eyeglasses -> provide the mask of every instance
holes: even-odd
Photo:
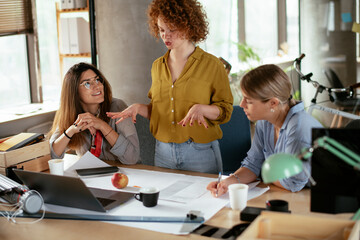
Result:
[[[93,77],[94,79],[95,77],[95,79],[91,81],[92,78],[88,79],[84,80],[85,81],[80,84],[81,85],[87,88],[87,89],[91,89],[91,86],[95,85],[96,86],[100,84],[100,83],[103,84],[104,82],[104,81],[101,77],[97,76]]]

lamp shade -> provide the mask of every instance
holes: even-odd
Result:
[[[277,153],[279,154],[274,154],[265,160],[262,166],[262,176],[264,183],[271,183],[281,179],[290,177],[295,175],[299,173],[303,170],[302,163],[300,159],[293,155],[284,153]]]

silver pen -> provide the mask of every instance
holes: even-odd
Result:
[[[217,183],[216,188],[217,186],[216,193],[216,197],[218,197],[218,186],[221,180],[222,174],[220,170],[218,177]]]

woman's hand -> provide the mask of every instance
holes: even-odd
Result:
[[[121,122],[127,118],[131,117],[133,123],[136,123],[136,117],[140,110],[141,110],[140,108],[144,105],[140,104],[133,104],[121,112],[108,112],[106,113],[109,118],[114,119],[120,118],[119,119],[116,123],[117,125],[120,121]],[[144,106],[146,106],[145,104]]]
[[[183,126],[185,126],[189,123],[190,126],[194,126],[193,125],[195,121],[200,125],[202,125],[206,128],[208,128],[208,125],[206,120],[204,116],[205,114],[205,107],[203,107],[207,105],[195,104],[190,109],[184,119],[177,123]]]
[[[221,181],[220,183],[216,182],[212,182],[208,184],[207,189],[208,190],[209,190],[214,197],[218,197],[224,194],[228,191],[228,186],[225,181]]]
[[[79,114],[77,118],[72,127],[76,129],[78,133],[79,132],[86,130],[87,128],[93,136],[94,135],[96,134],[96,130],[100,130],[101,131],[104,124],[107,124],[104,121],[90,113],[86,112],[88,113],[85,113]]]

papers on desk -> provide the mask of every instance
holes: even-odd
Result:
[[[177,202],[181,203],[185,203],[185,204],[200,197],[207,192],[206,187],[208,185],[209,181],[206,179],[198,179],[198,181],[194,182],[186,180],[182,180],[175,182],[162,190],[160,193],[159,199]]]
[[[66,168],[64,174],[68,176],[78,176],[75,170],[76,169],[92,168],[99,167],[105,167],[110,166],[110,165],[102,161],[96,157],[88,151],[80,158],[80,159],[67,168],[65,167]],[[69,154],[66,154],[65,157],[66,159],[69,158]]]
[[[153,186],[160,188],[160,195],[157,207],[145,208],[140,201],[133,199],[108,212],[109,215],[127,216],[184,217],[191,211],[196,212],[207,220],[209,219],[230,202],[228,194],[215,199],[206,188],[207,184],[212,181],[216,181],[216,178],[210,178],[163,172],[144,170],[125,168],[120,168],[120,171],[127,175],[129,179],[128,187],[121,190],[125,191],[137,191],[138,188],[132,186],[138,186],[142,187]],[[137,222],[111,222],[111,223],[166,233],[179,234],[187,234],[200,225],[197,223],[159,223]],[[76,174],[74,169],[80,168],[101,167],[108,165],[95,157],[90,153],[85,155],[64,172],[68,175]],[[81,178],[88,187],[92,187],[113,190],[118,190],[111,184],[111,176],[106,176]],[[51,205],[48,210],[61,213],[89,213],[89,211],[59,207]],[[255,187],[257,183],[254,183],[249,189],[248,199],[256,197],[268,190]]]

